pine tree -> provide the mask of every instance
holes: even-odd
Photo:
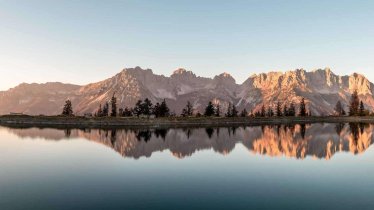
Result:
[[[227,117],[231,117],[232,115],[232,104],[230,103],[229,102],[228,106],[225,116]]]
[[[345,115],[345,112],[343,107],[340,101],[340,99],[336,104],[335,108],[335,112],[338,116]]]
[[[293,102],[291,102],[290,107],[288,110],[288,115],[291,116],[295,116],[296,114],[296,110],[295,106]]]
[[[269,117],[273,117],[274,116],[274,112],[272,108],[269,106],[267,112],[267,116]]]
[[[162,117],[166,117],[170,115],[170,111],[166,103],[165,99],[164,99],[161,104],[160,107],[159,116]]]
[[[103,115],[102,105],[100,103],[99,108],[97,112],[97,117],[102,117]]]
[[[66,100],[65,103],[65,104],[63,108],[62,115],[65,116],[73,116],[73,109],[72,104],[70,100]]]
[[[232,117],[238,117],[238,112],[235,105],[232,105],[231,116]]]
[[[113,95],[111,99],[111,112],[110,116],[115,117],[117,116],[117,99],[113,93]]]
[[[146,98],[143,103],[142,106],[142,114],[149,116],[152,114],[152,110],[153,106],[151,101],[147,98]]]
[[[285,104],[283,108],[283,116],[289,116],[289,110],[287,104]]]
[[[189,102],[191,101],[187,101],[187,105],[186,106],[182,111],[182,116],[186,117],[187,116],[192,116],[193,114],[193,107],[191,103]]]
[[[135,106],[133,111],[136,116],[139,117],[142,113],[143,109],[142,111],[142,104],[143,104],[142,100],[138,100]]]
[[[306,104],[305,103],[305,98],[302,98],[300,102],[300,105],[299,116],[307,116]]]
[[[106,102],[103,108],[102,114],[104,114],[101,116],[106,117],[107,117],[109,113],[109,104],[110,103]]]
[[[265,117],[266,115],[266,111],[264,103],[261,108],[261,112],[260,113],[261,117]]]
[[[248,113],[246,109],[244,108],[240,114],[241,117],[247,117],[248,115]]]
[[[153,112],[153,113],[155,116],[157,118],[161,116],[161,106],[159,102],[158,102],[154,105]]]
[[[359,107],[360,103],[357,90],[356,90],[352,93],[351,97],[349,109],[349,115],[351,116],[358,115]]]
[[[278,100],[276,107],[276,115],[279,117],[283,116],[282,115],[281,105],[279,101]]]
[[[360,101],[359,111],[359,115],[361,116],[365,116],[366,114],[365,108],[363,103],[364,102]]]
[[[204,115],[207,116],[213,116],[215,112],[214,107],[212,102],[210,101],[205,109],[205,111]]]
[[[220,117],[221,112],[220,109],[220,105],[218,102],[215,108],[215,115],[216,117]]]

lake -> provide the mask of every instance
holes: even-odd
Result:
[[[211,128],[141,129],[136,130],[124,129],[101,130],[97,129],[8,128],[0,126],[0,209],[145,209],[374,209],[374,174],[373,125],[361,124],[310,124],[308,125],[291,125],[244,127]]]

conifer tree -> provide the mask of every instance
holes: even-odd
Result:
[[[152,110],[153,106],[151,101],[147,98],[146,98],[143,103],[142,106],[142,114],[149,116],[152,114]]]
[[[359,99],[357,90],[354,90],[354,91],[351,96],[349,110],[349,115],[351,116],[358,115],[360,102]]]
[[[182,111],[182,116],[192,116],[193,114],[193,107],[191,103],[189,102],[191,101],[187,101],[187,105],[186,106]]]
[[[269,106],[267,112],[267,116],[269,117],[273,117],[274,116],[274,112],[272,108]]]
[[[115,117],[117,116],[117,99],[113,93],[113,95],[111,99],[111,112],[110,116]]]
[[[109,113],[109,104],[110,103],[106,102],[103,108],[103,113],[102,111],[103,115],[101,116],[107,117]]]
[[[265,117],[266,115],[266,111],[264,103],[261,108],[261,112],[260,113],[261,117]]]
[[[164,99],[161,104],[159,110],[160,108],[159,113],[159,117],[166,117],[170,115],[170,111],[165,100],[166,99]]]
[[[206,106],[204,115],[207,116],[213,116],[215,113],[214,107],[212,102],[210,100],[207,106]]]
[[[139,117],[142,113],[142,104],[143,104],[142,100],[138,100],[135,106],[133,111],[136,116]]]
[[[215,115],[216,117],[220,117],[221,113],[220,109],[220,105],[218,102],[215,108]]]
[[[225,116],[227,117],[231,117],[232,115],[232,104],[230,103],[229,102],[228,106]]]
[[[102,117],[103,115],[102,105],[100,103],[99,108],[97,112],[97,117]]]
[[[70,100],[66,100],[65,103],[65,104],[63,108],[62,115],[65,116],[73,116],[73,109],[72,104]]]
[[[338,116],[345,115],[345,112],[343,107],[340,101],[340,99],[336,104],[335,108],[335,112]]]
[[[305,103],[305,98],[302,98],[300,102],[300,105],[299,116],[307,116],[306,104]]]
[[[276,114],[278,117],[282,116],[282,114],[281,105],[279,101],[278,100],[276,107]]]
[[[246,109],[244,108],[240,114],[241,117],[247,117],[248,115],[248,113]]]
[[[296,110],[295,106],[293,102],[291,102],[290,107],[288,110],[288,116],[295,116],[296,114]]]
[[[283,108],[283,116],[289,116],[289,110],[287,104],[285,104]]]
[[[231,113],[231,117],[238,117],[238,112],[235,105],[232,105]]]
[[[364,102],[360,101],[359,111],[359,115],[361,116],[365,116],[366,114],[365,108],[363,103]]]

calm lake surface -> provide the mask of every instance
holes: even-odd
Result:
[[[130,130],[90,130],[68,129],[64,130],[31,128],[23,129],[0,127],[0,209],[181,209],[353,209],[374,209],[374,174],[373,125],[355,124],[309,124],[311,125],[214,128]]]

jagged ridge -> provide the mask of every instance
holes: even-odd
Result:
[[[117,96],[120,106],[133,106],[138,99],[149,98],[154,102],[166,99],[172,111],[179,113],[189,99],[196,110],[203,111],[205,105],[212,99],[215,103],[220,103],[223,111],[229,103],[235,104],[239,110],[244,108],[255,111],[259,109],[263,104],[273,106],[279,101],[283,104],[293,101],[298,102],[302,97],[306,98],[307,105],[314,115],[325,115],[333,113],[333,108],[338,99],[344,104],[348,104],[351,92],[356,89],[367,108],[372,109],[374,105],[373,93],[374,89],[373,84],[362,75],[356,73],[349,76],[339,76],[335,74],[328,68],[308,72],[302,69],[284,72],[273,72],[254,75],[241,84],[237,84],[232,76],[227,73],[217,75],[213,79],[196,76],[193,72],[182,69],[178,69],[169,77],[154,74],[149,68],[145,70],[139,67],[125,69],[111,78],[95,83],[82,86],[58,83],[32,84],[22,84],[7,91],[0,92],[0,114],[5,114],[11,112],[21,112],[29,114],[59,114],[64,102],[67,98],[72,100],[75,113],[80,114],[96,111],[97,107],[110,99],[113,94]]]

